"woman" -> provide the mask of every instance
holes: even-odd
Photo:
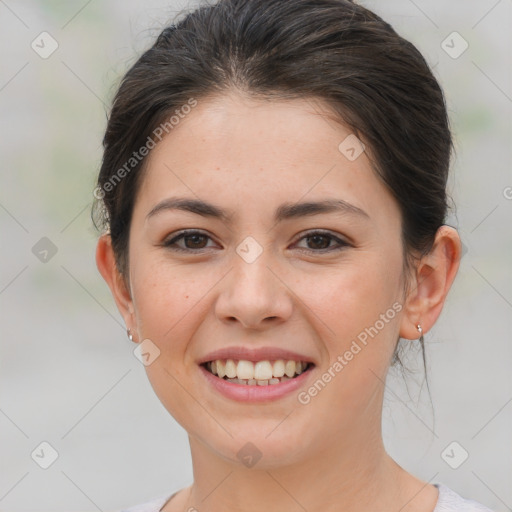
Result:
[[[400,467],[385,451],[380,430],[385,378],[390,365],[399,363],[399,338],[422,340],[438,318],[460,263],[461,243],[456,230],[444,224],[447,212],[446,186],[452,143],[443,94],[421,54],[373,12],[347,0],[222,0],[214,5],[202,7],[162,32],[155,43],[126,74],[115,98],[104,140],[104,157],[95,192],[97,221],[106,231],[97,242],[97,264],[125,321],[129,338],[140,345],[139,355],[158,398],[189,435],[194,477],[191,486],[128,510],[136,511],[280,511],[287,510],[427,512],[489,510],[442,485],[423,482]]]

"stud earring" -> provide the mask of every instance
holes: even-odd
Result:
[[[424,343],[423,330],[420,324],[418,324],[417,327],[417,329],[420,334],[419,340],[422,344]]]
[[[133,335],[131,334],[131,330],[129,327],[127,330],[127,335],[129,340],[133,342]]]

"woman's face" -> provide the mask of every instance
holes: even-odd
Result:
[[[263,455],[258,467],[268,467],[315,456],[329,456],[334,442],[346,451],[361,448],[356,439],[379,437],[383,383],[401,326],[402,268],[401,218],[396,202],[371,169],[365,152],[347,129],[323,116],[319,103],[303,100],[263,102],[232,95],[201,100],[149,154],[148,167],[134,206],[129,245],[129,280],[133,315],[128,320],[137,341],[147,340],[151,361],[159,349],[159,355],[145,368],[152,386],[166,408],[202,447],[224,458],[244,462],[243,455]],[[211,352],[229,350],[238,370],[237,359],[268,360],[272,371],[277,359],[303,359],[315,365],[295,379],[264,386],[223,382],[223,391],[218,390],[219,377],[208,375],[199,362],[214,358]],[[172,198],[201,201],[227,213],[225,218],[184,208],[161,208],[149,215],[156,206]],[[346,205],[331,209],[299,205],[328,202]],[[200,231],[166,246],[184,230]],[[258,375],[263,377],[270,366],[261,362]],[[217,359],[229,358],[224,351]]]

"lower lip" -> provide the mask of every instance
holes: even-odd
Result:
[[[262,386],[258,385],[246,385],[229,382],[214,375],[210,372],[200,365],[199,367],[202,373],[210,384],[219,392],[226,397],[235,400],[243,402],[259,402],[275,400],[283,397],[292,393],[302,386],[309,377],[313,368],[311,367],[296,377],[286,381],[276,384],[271,384]]]

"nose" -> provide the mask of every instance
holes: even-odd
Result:
[[[290,318],[293,308],[293,296],[280,273],[278,267],[272,260],[266,250],[254,261],[249,263],[235,253],[233,257],[233,267],[224,280],[221,281],[222,285],[215,307],[216,316],[222,321],[228,323],[238,323],[246,329],[261,330],[284,322]]]

